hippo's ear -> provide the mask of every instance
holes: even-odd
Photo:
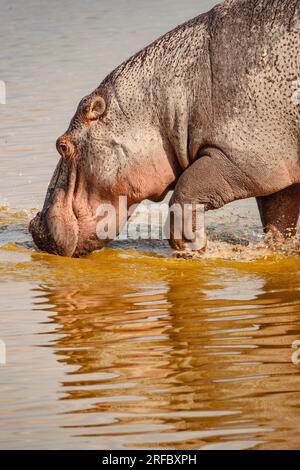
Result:
[[[96,120],[100,118],[103,114],[105,112],[106,106],[105,100],[100,96],[96,96],[91,101],[87,110],[87,118],[90,120]]]

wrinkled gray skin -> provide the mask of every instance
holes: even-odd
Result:
[[[94,92],[81,101],[66,133],[57,140],[57,148],[62,156],[50,184],[43,209],[30,223],[30,230],[38,247],[49,252],[69,256],[79,256],[100,248],[105,244],[96,237],[96,208],[104,202],[116,203],[119,195],[127,195],[129,204],[137,203],[146,198],[156,201],[162,200],[168,190],[174,189],[171,202],[205,204],[206,210],[216,209],[234,200],[257,197],[264,229],[276,238],[294,235],[299,213],[300,195],[300,145],[299,104],[291,98],[295,92],[292,83],[300,77],[300,0],[229,0],[208,12],[176,28],[125,62],[109,75]],[[186,240],[175,240],[171,233],[170,245],[179,250],[185,249]]]

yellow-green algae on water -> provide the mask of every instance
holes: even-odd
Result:
[[[296,245],[272,253],[263,246],[261,226],[254,201],[241,201],[206,216],[210,245],[205,256],[195,260],[173,259],[167,244],[157,241],[116,241],[108,248],[85,259],[65,259],[37,252],[27,231],[28,219],[42,206],[47,187],[57,161],[55,141],[65,130],[78,102],[124,59],[176,25],[209,9],[220,0],[166,0],[157,3],[141,0],[72,2],[72,22],[68,2],[43,2],[43,8],[37,8],[37,0],[27,0],[24,8],[14,0],[1,5],[1,37],[5,38],[5,76],[0,77],[7,82],[7,105],[0,105],[0,153],[1,157],[0,216],[0,341],[5,341],[7,363],[0,366],[0,448],[130,449],[134,448],[213,449],[299,448],[299,366],[292,364],[292,342],[300,339],[299,256]]]
[[[67,259],[35,251],[28,235],[24,242],[3,244],[0,251],[1,338],[7,341],[7,365],[1,368],[0,408],[4,432],[0,439],[1,447],[50,448],[102,448],[243,449],[298,448],[300,432],[295,426],[299,405],[300,382],[299,367],[292,362],[292,344],[300,338],[300,257],[294,253],[272,252],[263,247],[247,246],[221,240],[211,241],[207,255],[190,260],[174,258],[166,244],[157,242],[116,242],[110,247],[81,259]],[[27,220],[20,218],[18,228],[25,236]],[[6,233],[11,229],[6,215]],[[15,215],[10,226],[15,230]]]

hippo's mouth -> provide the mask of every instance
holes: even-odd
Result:
[[[79,230],[75,215],[73,213],[72,224],[65,223],[65,218],[52,216],[47,213],[42,211],[37,214],[34,219],[32,219],[29,225],[29,230],[37,247],[41,250],[53,254],[71,257],[75,255],[76,250],[78,243],[78,236]]]
[[[103,244],[97,237],[96,232],[96,218],[93,214],[93,212],[83,184],[73,164],[61,159],[57,167],[50,183],[43,208],[29,224],[29,230],[37,247],[43,251],[54,254],[71,257],[78,257],[86,255],[94,250],[102,248]]]

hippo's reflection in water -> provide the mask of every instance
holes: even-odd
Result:
[[[56,261],[54,266],[49,265],[51,281],[38,290],[36,302],[40,307],[48,309],[59,338],[50,345],[61,364],[73,366],[71,372],[67,372],[61,387],[60,399],[68,402],[67,414],[61,421],[62,426],[71,430],[78,439],[86,438],[99,448],[175,448],[179,449],[216,448],[275,448],[280,443],[296,449],[300,436],[293,423],[300,387],[298,371],[291,361],[291,345],[299,336],[299,262],[286,259],[282,265],[260,262],[248,264],[211,261],[191,262],[155,258],[142,255],[132,258],[129,252],[106,250],[93,256],[92,263],[87,260]],[[68,424],[70,413],[73,417],[72,423]]]

